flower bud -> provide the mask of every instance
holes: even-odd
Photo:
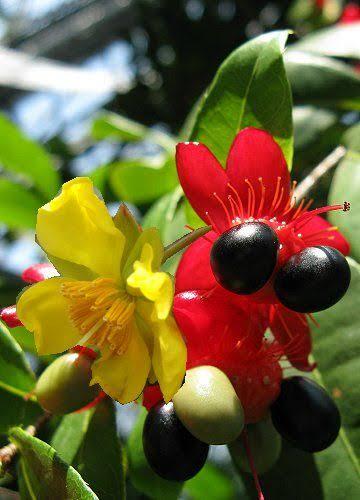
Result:
[[[244,415],[242,406],[230,381],[224,373],[214,366],[200,366],[187,371],[185,383],[173,398],[174,406],[177,415],[187,430],[200,440],[208,444],[226,444],[236,439],[240,434],[244,425]]]
[[[38,379],[34,392],[40,405],[47,411],[53,414],[64,414],[73,412],[82,408],[94,400],[100,391],[99,385],[89,386],[92,377],[91,370],[92,360],[87,355],[80,352],[72,352],[61,356],[48,366]]]
[[[279,458],[281,450],[281,437],[275,429],[269,416],[264,419],[254,424],[249,424],[246,428],[249,446],[256,470],[259,474],[263,474],[273,466]],[[242,437],[229,444],[229,450],[234,462],[239,469],[246,472],[251,472],[249,462]]]

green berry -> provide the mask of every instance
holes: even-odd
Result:
[[[178,417],[190,433],[200,440],[208,444],[226,444],[236,439],[242,431],[244,424],[244,412],[241,404],[228,377],[216,367],[210,366],[200,366],[187,371],[185,383],[173,398],[174,407]]]
[[[89,386],[92,377],[91,370],[92,360],[82,353],[68,353],[59,357],[50,365],[45,370],[41,375],[38,380],[34,391],[40,405],[47,411],[53,414],[67,414],[82,408],[94,400],[99,393],[100,389],[99,385]]]

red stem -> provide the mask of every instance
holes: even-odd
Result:
[[[242,435],[243,442],[244,446],[247,456],[254,481],[258,496],[258,500],[265,500],[261,487],[254,461],[251,451],[248,437],[246,429],[244,428]]]

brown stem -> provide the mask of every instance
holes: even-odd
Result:
[[[346,152],[346,148],[343,146],[338,146],[323,160],[314,168],[311,172],[297,187],[294,192],[294,197],[298,201],[305,197],[320,179],[334,167],[336,166],[341,159],[345,156]]]
[[[14,458],[17,454],[18,450],[16,444],[11,443],[0,449],[0,477],[4,475],[4,474],[11,464]],[[45,413],[38,418],[38,419],[34,424],[27,427],[26,432],[32,436],[37,435],[42,426],[50,420],[52,416],[50,413]]]
[[[165,247],[163,259],[162,264],[168,259],[180,251],[188,246],[199,238],[203,236],[213,228],[210,226],[205,226],[192,231],[169,245]]]

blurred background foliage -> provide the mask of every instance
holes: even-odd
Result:
[[[260,34],[289,27],[295,30],[283,59],[293,97],[294,144],[293,177],[300,180],[340,143],[350,150],[336,171],[323,178],[313,195],[317,206],[329,201],[349,199],[354,206],[346,221],[340,213],[331,217],[351,241],[355,260],[360,258],[359,214],[360,80],[358,67],[360,56],[360,22],[345,23],[341,16],[346,3],[339,0],[41,0],[0,0],[0,167],[0,305],[11,305],[22,286],[21,270],[44,258],[34,241],[36,210],[56,194],[62,183],[78,175],[90,175],[113,213],[120,200],[125,201],[144,227],[158,226],[165,244],[186,233],[185,224],[196,226],[199,222],[185,201],[177,179],[174,161],[174,146],[178,140],[188,138],[196,117],[196,107],[222,61],[238,46]],[[73,464],[87,482],[96,484],[101,498],[120,498],[126,471],[130,466],[129,498],[142,498],[135,488],[152,497],[176,498],[181,488],[158,480],[148,469],[145,474],[136,474],[146,466],[136,435],[141,427],[141,416],[131,435],[127,460],[116,434],[115,418],[122,436],[128,436],[133,424],[134,407],[124,407],[116,412],[105,403],[97,409],[65,417],[52,437],[43,436],[69,464]],[[27,354],[18,351],[13,374],[4,369],[0,384],[0,408],[11,408],[12,415],[5,417],[6,425],[17,424],[20,412],[22,424],[32,422],[38,411],[36,405],[23,405],[20,399],[34,385],[28,361],[38,373],[47,361],[36,359],[32,338],[21,326],[11,332]],[[253,497],[252,485],[238,479],[232,472],[226,448],[212,449],[212,460],[197,477],[189,481],[182,493],[183,498],[202,499],[205,494],[211,500]],[[273,498],[322,498],[340,500],[345,497],[332,487],[322,485],[312,458],[305,458],[313,475],[310,490],[301,489],[298,497],[291,482]],[[106,441],[118,443],[99,458],[111,462],[118,472],[111,470],[99,471],[91,461],[99,448],[99,428]],[[25,453],[19,465],[21,498],[32,498],[23,478],[31,476]],[[304,458],[292,453],[285,470],[294,479],[297,466]],[[166,262],[166,271],[175,272],[178,256]],[[29,443],[20,433],[13,438],[26,450]],[[342,305],[347,312],[360,304],[351,300]],[[276,474],[267,481],[269,489],[281,481]],[[3,480],[7,486],[17,488],[11,475]],[[6,334],[4,328],[1,350],[6,353]],[[5,389],[17,377],[15,392]],[[61,447],[70,434],[73,447]],[[82,489],[75,474],[72,487]],[[321,342],[317,348],[320,356],[325,358]],[[326,470],[326,457],[319,468]],[[328,329],[341,327],[333,322]]]

